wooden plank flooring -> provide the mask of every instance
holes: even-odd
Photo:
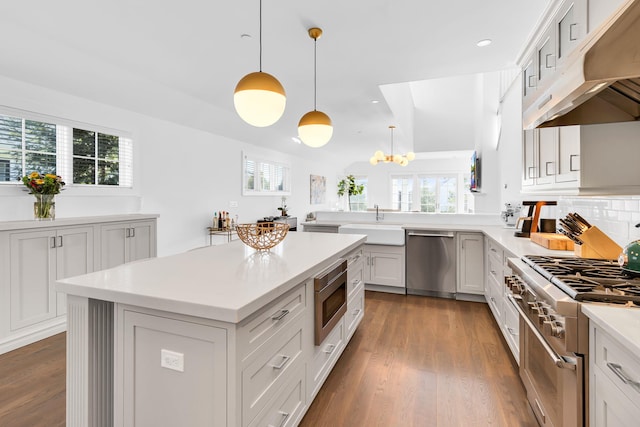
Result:
[[[0,356],[0,427],[52,427],[65,425],[66,405],[65,385],[66,379],[66,334],[62,333],[52,337],[4,354]]]
[[[538,425],[525,399],[525,393],[518,377],[517,366],[511,362],[506,345],[502,339],[486,304],[422,297],[367,292],[364,320],[301,423],[303,427],[341,426],[420,427],[488,426],[505,427],[534,427]],[[65,426],[65,333],[48,339],[0,356],[0,427]]]
[[[417,426],[426,427],[481,426],[516,427],[538,425],[527,403],[524,389],[519,378],[516,364],[511,362],[507,347],[486,304],[423,297],[367,292],[365,314],[363,321],[301,423],[302,427],[343,426]]]

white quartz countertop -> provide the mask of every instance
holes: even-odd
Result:
[[[126,264],[110,269],[57,281],[56,290],[68,294],[127,304],[234,323],[238,323],[271,301],[318,273],[331,264],[332,260],[344,255],[364,243],[365,236],[359,235],[290,232],[281,243],[267,252],[256,251],[238,240],[224,245],[207,247],[180,254]]]
[[[63,226],[71,226],[98,223],[129,221],[152,219],[158,218],[159,214],[143,214],[138,213],[134,214],[121,214],[100,216],[78,217],[58,218],[48,221],[25,220],[13,221],[0,221],[0,231],[5,231],[27,229],[32,229],[52,227]]]
[[[549,250],[535,243],[531,242],[529,238],[515,237],[514,232],[517,230],[513,227],[508,227],[497,225],[476,225],[442,224],[408,223],[400,223],[404,229],[417,230],[443,230],[459,232],[481,232],[495,241],[511,253],[516,257],[521,257],[525,255],[542,255],[565,256],[574,256],[574,251],[567,251]],[[336,227],[347,224],[360,223],[356,221],[352,222],[338,221],[309,221],[308,224],[318,226]],[[399,224],[397,223],[382,221],[378,224]]]
[[[629,350],[634,354],[640,354],[640,308],[628,307],[611,305],[595,304],[581,304],[582,311],[589,319],[607,332]]]

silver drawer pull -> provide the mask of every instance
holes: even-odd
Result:
[[[359,283],[359,279],[353,279],[352,282],[353,285],[357,285]]]
[[[286,309],[282,309],[281,311],[280,309],[280,314],[277,314],[271,317],[272,320],[277,321],[281,320],[290,313],[290,311]]]
[[[323,352],[328,354],[332,354],[336,348],[336,345],[334,344],[328,344],[323,350]]]
[[[291,414],[283,411],[278,411],[278,413],[281,417],[281,420],[279,424],[278,423],[278,427],[282,427],[286,422],[290,415]],[[276,427],[275,425],[269,424],[268,427]]]
[[[355,316],[359,315],[362,310],[360,309],[355,309],[353,312],[353,316]]]
[[[518,335],[513,328],[509,327],[507,327],[507,329],[510,334],[514,336],[518,336]]]
[[[640,382],[635,381],[629,378],[624,372],[621,365],[615,363],[607,362],[607,366],[614,372],[623,383],[631,386],[636,392],[640,393]]]
[[[285,355],[280,355],[278,356],[282,358],[282,361],[277,365],[270,365],[272,368],[278,370],[283,368],[287,363],[290,359],[290,357]]]

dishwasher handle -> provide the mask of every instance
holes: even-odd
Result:
[[[406,234],[408,235],[406,236],[415,237],[437,237],[454,238],[454,234],[439,234],[425,233],[421,233],[410,232]]]

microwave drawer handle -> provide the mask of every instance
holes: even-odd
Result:
[[[543,347],[556,366],[560,368],[572,370],[576,370],[577,361],[576,361],[558,356],[545,340],[535,327],[530,319],[526,315],[520,306],[516,302],[512,295],[509,295],[508,298],[520,314],[520,316],[525,322],[530,330]]]
[[[631,386],[636,392],[640,393],[640,382],[635,381],[628,377],[624,372],[621,365],[616,363],[607,362],[607,366],[614,372],[623,383]]]
[[[452,238],[455,236],[452,234],[437,234],[421,233],[417,233],[411,232],[407,234],[409,235],[407,236],[418,237],[439,237]]]

